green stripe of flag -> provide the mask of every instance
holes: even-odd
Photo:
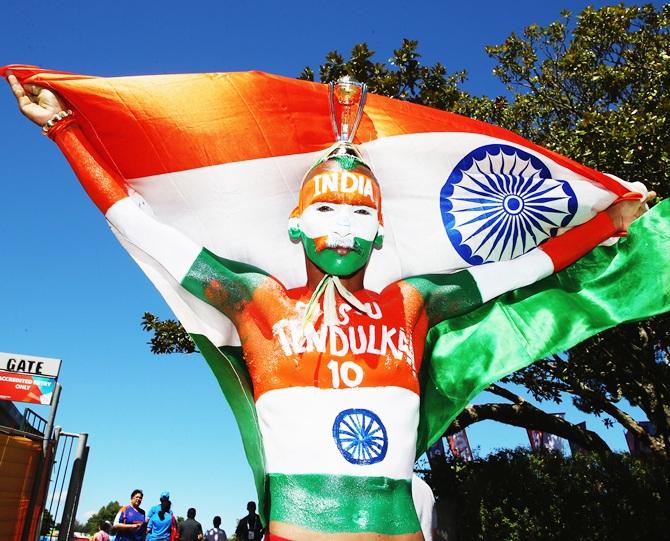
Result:
[[[421,374],[422,398],[417,454],[421,453],[440,437],[453,420],[483,388],[504,376],[550,354],[566,350],[589,337],[623,322],[643,319],[670,310],[670,201],[664,201],[631,225],[629,236],[610,247],[599,247],[570,267],[537,283],[506,294],[468,314],[442,322],[430,331],[427,342],[426,357]]]
[[[295,475],[269,474],[271,504],[270,509],[270,520],[300,525],[305,528],[324,533],[359,533],[374,532],[378,534],[394,535],[418,532],[420,527],[411,496],[411,481],[391,479],[383,477],[368,477],[309,474]]]
[[[209,339],[202,335],[191,333],[190,335],[197,347],[208,363],[218,382],[222,391],[232,410],[238,425],[245,453],[253,474],[259,501],[258,511],[264,525],[267,526],[267,512],[266,481],[263,445],[254,402],[252,384],[243,359],[241,347],[225,346],[217,349]]]

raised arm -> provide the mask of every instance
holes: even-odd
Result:
[[[630,224],[645,211],[647,202],[657,196],[651,191],[646,198],[639,200],[626,200],[615,204],[589,221],[566,232],[553,240],[550,246],[542,246],[513,260],[477,266],[451,274],[436,274],[416,276],[404,280],[405,284],[417,291],[423,300],[422,307],[425,311],[431,326],[443,320],[463,314],[504,293],[533,283],[570,265],[608,238],[626,233]]]
[[[235,322],[259,287],[283,290],[280,284],[268,277],[267,273],[253,266],[219,257],[200,246],[176,229],[158,220],[141,198],[129,195],[124,179],[116,172],[87,140],[77,123],[77,116],[66,109],[64,102],[55,94],[49,90],[36,85],[21,85],[14,75],[8,75],[8,81],[18,102],[20,111],[29,119],[43,128],[44,132],[57,144],[70,164],[87,193],[112,225],[124,238],[154,259],[177,281],[193,294],[217,308]]]

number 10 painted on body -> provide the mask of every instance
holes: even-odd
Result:
[[[340,365],[336,360],[332,360],[327,364],[327,368],[331,371],[333,388],[340,388],[340,383],[343,383],[347,387],[351,388],[359,386],[362,382],[364,373],[362,367],[351,361],[345,361]]]

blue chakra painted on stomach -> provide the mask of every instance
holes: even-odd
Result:
[[[446,232],[452,244],[461,257],[471,265],[512,259],[526,253],[549,237],[554,236],[559,228],[567,226],[575,215],[578,204],[574,191],[567,181],[552,178],[549,169],[539,158],[519,148],[510,145],[492,144],[477,148],[462,159],[453,170],[441,190],[440,199],[441,214]]]
[[[386,429],[379,417],[372,411],[365,409],[347,409],[338,414],[333,424],[332,433],[338,449],[342,455],[348,462],[358,465],[368,465],[380,462],[385,458],[388,447],[388,438]]]

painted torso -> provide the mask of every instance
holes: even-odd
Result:
[[[368,539],[377,534],[390,539],[413,539],[420,526],[411,500],[411,478],[416,449],[416,434],[419,417],[419,372],[428,325],[422,294],[406,281],[393,284],[380,293],[365,290],[355,293],[357,300],[370,306],[369,316],[336,295],[338,325],[324,326],[321,313],[312,324],[304,324],[304,313],[313,291],[304,288],[286,291],[275,279],[249,272],[247,268],[234,268],[235,275],[219,265],[222,261],[229,270],[233,265],[204,250],[183,284],[207,302],[222,309],[235,323],[253,384],[255,402],[262,437],[270,492],[270,532],[291,539],[328,539]],[[245,283],[245,290],[234,286]]]
[[[337,311],[339,322],[336,326],[323,325],[321,316],[312,324],[303,325],[304,313],[311,294],[306,288],[290,290],[273,301],[276,306],[270,321],[260,321],[252,304],[246,309],[250,317],[242,317],[238,327],[246,362],[252,378],[256,401],[268,392],[293,387],[312,387],[327,390],[395,386],[418,394],[418,373],[422,356],[427,324],[411,306],[407,306],[399,286],[394,286],[379,294],[366,290],[356,293],[356,297],[371,308],[371,317],[358,311],[338,296]]]
[[[416,432],[419,416],[419,385],[418,376],[428,324],[417,292],[409,285],[399,284],[386,289],[382,294],[366,291],[357,292],[356,298],[370,307],[370,315],[361,313],[341,298],[337,299],[338,326],[325,326],[320,316],[314,325],[302,323],[311,292],[303,288],[272,296],[272,319],[265,320],[251,302],[239,320],[238,329],[252,380],[265,453],[266,471],[269,475],[271,531],[292,539],[299,538],[295,526],[313,531],[317,530],[327,537],[340,537],[343,532],[377,533],[390,535],[409,534],[416,530],[417,524],[411,499],[410,482],[415,456]]]

